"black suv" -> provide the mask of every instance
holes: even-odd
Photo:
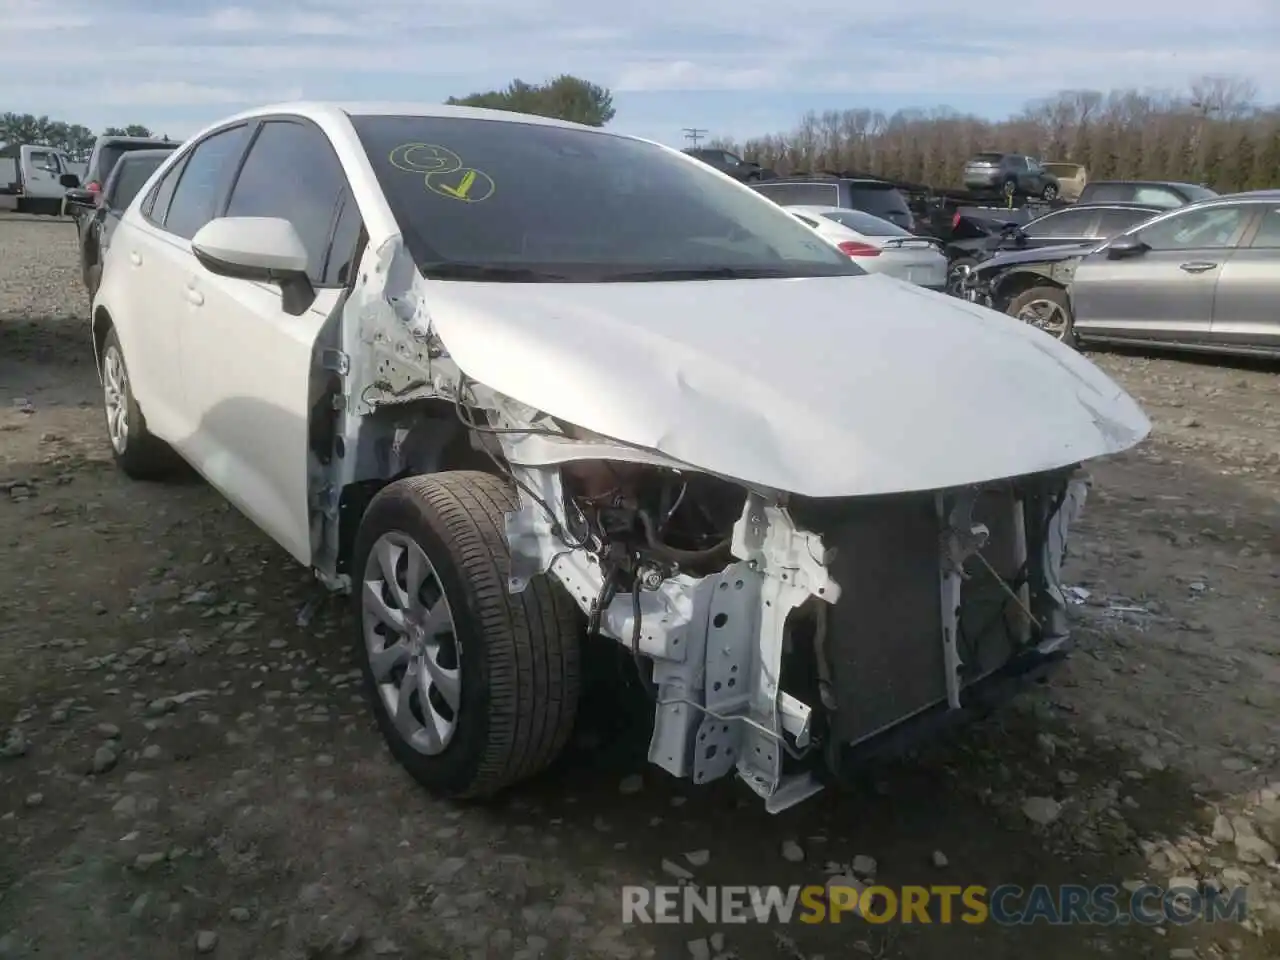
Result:
[[[985,152],[977,155],[967,162],[964,169],[964,186],[968,189],[978,191],[998,191],[1011,198],[1018,195],[1054,200],[1059,197],[1059,182],[1056,177],[1044,170],[1039,161],[1026,155],[996,152]]]
[[[916,221],[909,207],[906,196],[891,182],[869,178],[819,176],[782,177],[765,183],[752,184],[752,188],[781,206],[826,206],[860,210],[888,221],[911,232],[916,231]]]
[[[688,148],[682,152],[741,181],[754,181],[773,178],[776,173],[752,161],[746,160],[729,151],[712,148]]]

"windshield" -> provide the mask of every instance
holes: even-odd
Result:
[[[841,210],[822,213],[824,217],[866,236],[878,236],[893,237],[912,236],[909,232],[894,224],[868,213],[856,210]]]
[[[777,207],[702,164],[656,145],[595,131],[516,122],[448,117],[356,116],[352,120],[411,253],[423,274],[441,279],[590,282],[636,280],[857,275],[863,273],[849,259]]]

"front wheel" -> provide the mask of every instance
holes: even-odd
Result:
[[[1039,286],[1028,290],[1017,296],[1009,303],[1006,313],[1037,328],[1064,343],[1075,346],[1074,321],[1066,291],[1059,287]]]
[[[582,619],[569,597],[544,574],[532,579],[520,594],[508,592],[509,551],[504,532],[504,515],[519,504],[506,480],[483,472],[458,471],[404,479],[388,485],[371,501],[357,534],[352,563],[357,651],[375,718],[392,755],[421,784],[438,795],[458,799],[487,797],[542,770],[561,752],[571,732],[579,701]]]
[[[1042,199],[1046,201],[1054,201],[1059,195],[1058,187],[1052,184],[1044,186],[1042,193]]]

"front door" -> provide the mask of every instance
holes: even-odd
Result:
[[[65,191],[60,182],[62,172],[56,151],[50,148],[23,146],[20,151],[22,162],[22,172],[25,196],[32,198],[55,198],[63,196]]]
[[[1259,204],[1255,205],[1257,222],[1224,266],[1216,291],[1211,332],[1214,341],[1224,346],[1266,349],[1272,351],[1280,351],[1280,265],[1280,204]]]
[[[1143,247],[1120,257],[1113,255],[1109,244],[1080,261],[1073,278],[1070,295],[1077,329],[1128,340],[1167,339],[1191,342],[1206,341],[1210,333],[1217,283],[1249,218],[1241,205],[1216,205],[1179,211],[1121,236],[1138,238]]]
[[[311,123],[293,119],[265,121],[253,141],[221,215],[229,217],[279,217],[292,222],[310,253],[309,278],[316,291],[315,301],[299,316],[286,312],[278,285],[213,275],[192,258],[183,283],[186,305],[180,328],[181,355],[189,407],[198,422],[193,460],[208,480],[301,562],[310,565],[313,556],[310,514],[308,420],[315,345],[320,332],[341,307],[361,221],[342,168],[325,134]]]

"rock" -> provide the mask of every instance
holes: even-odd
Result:
[[[226,648],[226,655],[236,657],[241,656],[249,652],[250,648],[248,644],[242,641],[235,641]]]
[[[241,906],[234,906],[228,912],[228,916],[234,921],[242,923],[250,920],[252,915],[248,908]]]
[[[706,849],[687,852],[684,855],[686,860],[693,866],[698,867],[702,867],[708,864],[711,858],[710,851]]]
[[[859,876],[866,877],[874,876],[877,868],[877,863],[874,857],[861,854],[854,857],[851,864],[851,868],[854,874]]]
[[[661,863],[661,868],[664,873],[678,880],[687,880],[692,879],[693,875],[690,871],[667,859],[663,859]]]
[[[39,792],[34,792],[27,795],[24,802],[27,808],[36,808],[43,805],[45,799],[43,794]]]
[[[109,739],[117,739],[122,735],[119,727],[110,723],[99,723],[96,728],[97,733]]]
[[[163,852],[138,854],[134,861],[134,869],[140,872],[147,872],[153,867],[163,862],[167,859],[167,853]]]
[[[103,774],[115,768],[119,760],[118,751],[111,744],[105,744],[96,750],[93,756],[91,765],[93,774]]]
[[[826,882],[826,896],[828,904],[839,907],[843,911],[853,906],[853,912],[861,916],[861,902],[865,889],[864,884],[850,873],[832,875]],[[854,893],[835,893],[846,888]],[[855,895],[857,899],[856,907],[852,901]]]
[[[1198,954],[1194,948],[1187,948],[1175,948],[1170,951],[1169,956],[1170,960],[1197,960]]]
[[[940,868],[944,868],[949,865],[949,861],[946,855],[940,850],[935,850],[932,855],[932,861],[934,866]]]
[[[1052,798],[1042,797],[1028,797],[1022,804],[1022,813],[1032,822],[1043,826],[1051,824],[1057,820],[1061,814],[1062,808],[1061,804]]]
[[[634,794],[640,792],[643,788],[643,777],[637,773],[626,777],[619,783],[619,792],[625,795]]]
[[[151,893],[143,893],[136,898],[130,908],[130,916],[134,919],[142,919],[145,915],[151,900]]]
[[[4,741],[0,746],[0,758],[12,759],[24,756],[29,748],[29,743],[21,730],[14,726],[8,732]]]
[[[360,930],[356,927],[352,925],[347,925],[339,936],[334,947],[335,953],[341,956],[351,953],[360,943],[362,936]]]
[[[1149,751],[1142,753],[1139,757],[1139,762],[1141,766],[1153,771],[1162,771],[1166,769],[1166,765],[1164,761],[1158,754]]]
[[[374,941],[371,948],[373,953],[377,956],[387,956],[396,954],[400,952],[400,947],[388,938],[381,938]]]
[[[789,862],[796,863],[803,862],[805,858],[805,853],[802,847],[798,843],[793,840],[787,840],[782,844],[781,853],[783,858]]]
[[[686,946],[691,960],[712,960],[712,956],[711,947],[707,939],[702,938],[693,940],[687,942]]]
[[[156,744],[148,744],[142,751],[141,756],[147,760],[157,760],[161,758],[163,752],[161,747]]]
[[[1230,818],[1220,814],[1215,817],[1211,834],[1213,840],[1224,843],[1233,841],[1235,837],[1235,831],[1231,824]]]
[[[1270,864],[1275,862],[1277,857],[1277,849],[1267,841],[1255,835],[1241,835],[1238,829],[1235,840],[1236,854],[1239,860],[1246,863],[1259,863]]]
[[[196,941],[196,949],[198,953],[203,954],[211,953],[216,948],[218,941],[218,935],[215,931],[204,930],[197,932]]]
[[[118,800],[112,807],[113,814],[122,818],[130,818],[135,816],[138,811],[138,803],[136,798],[131,795],[125,795]]]

